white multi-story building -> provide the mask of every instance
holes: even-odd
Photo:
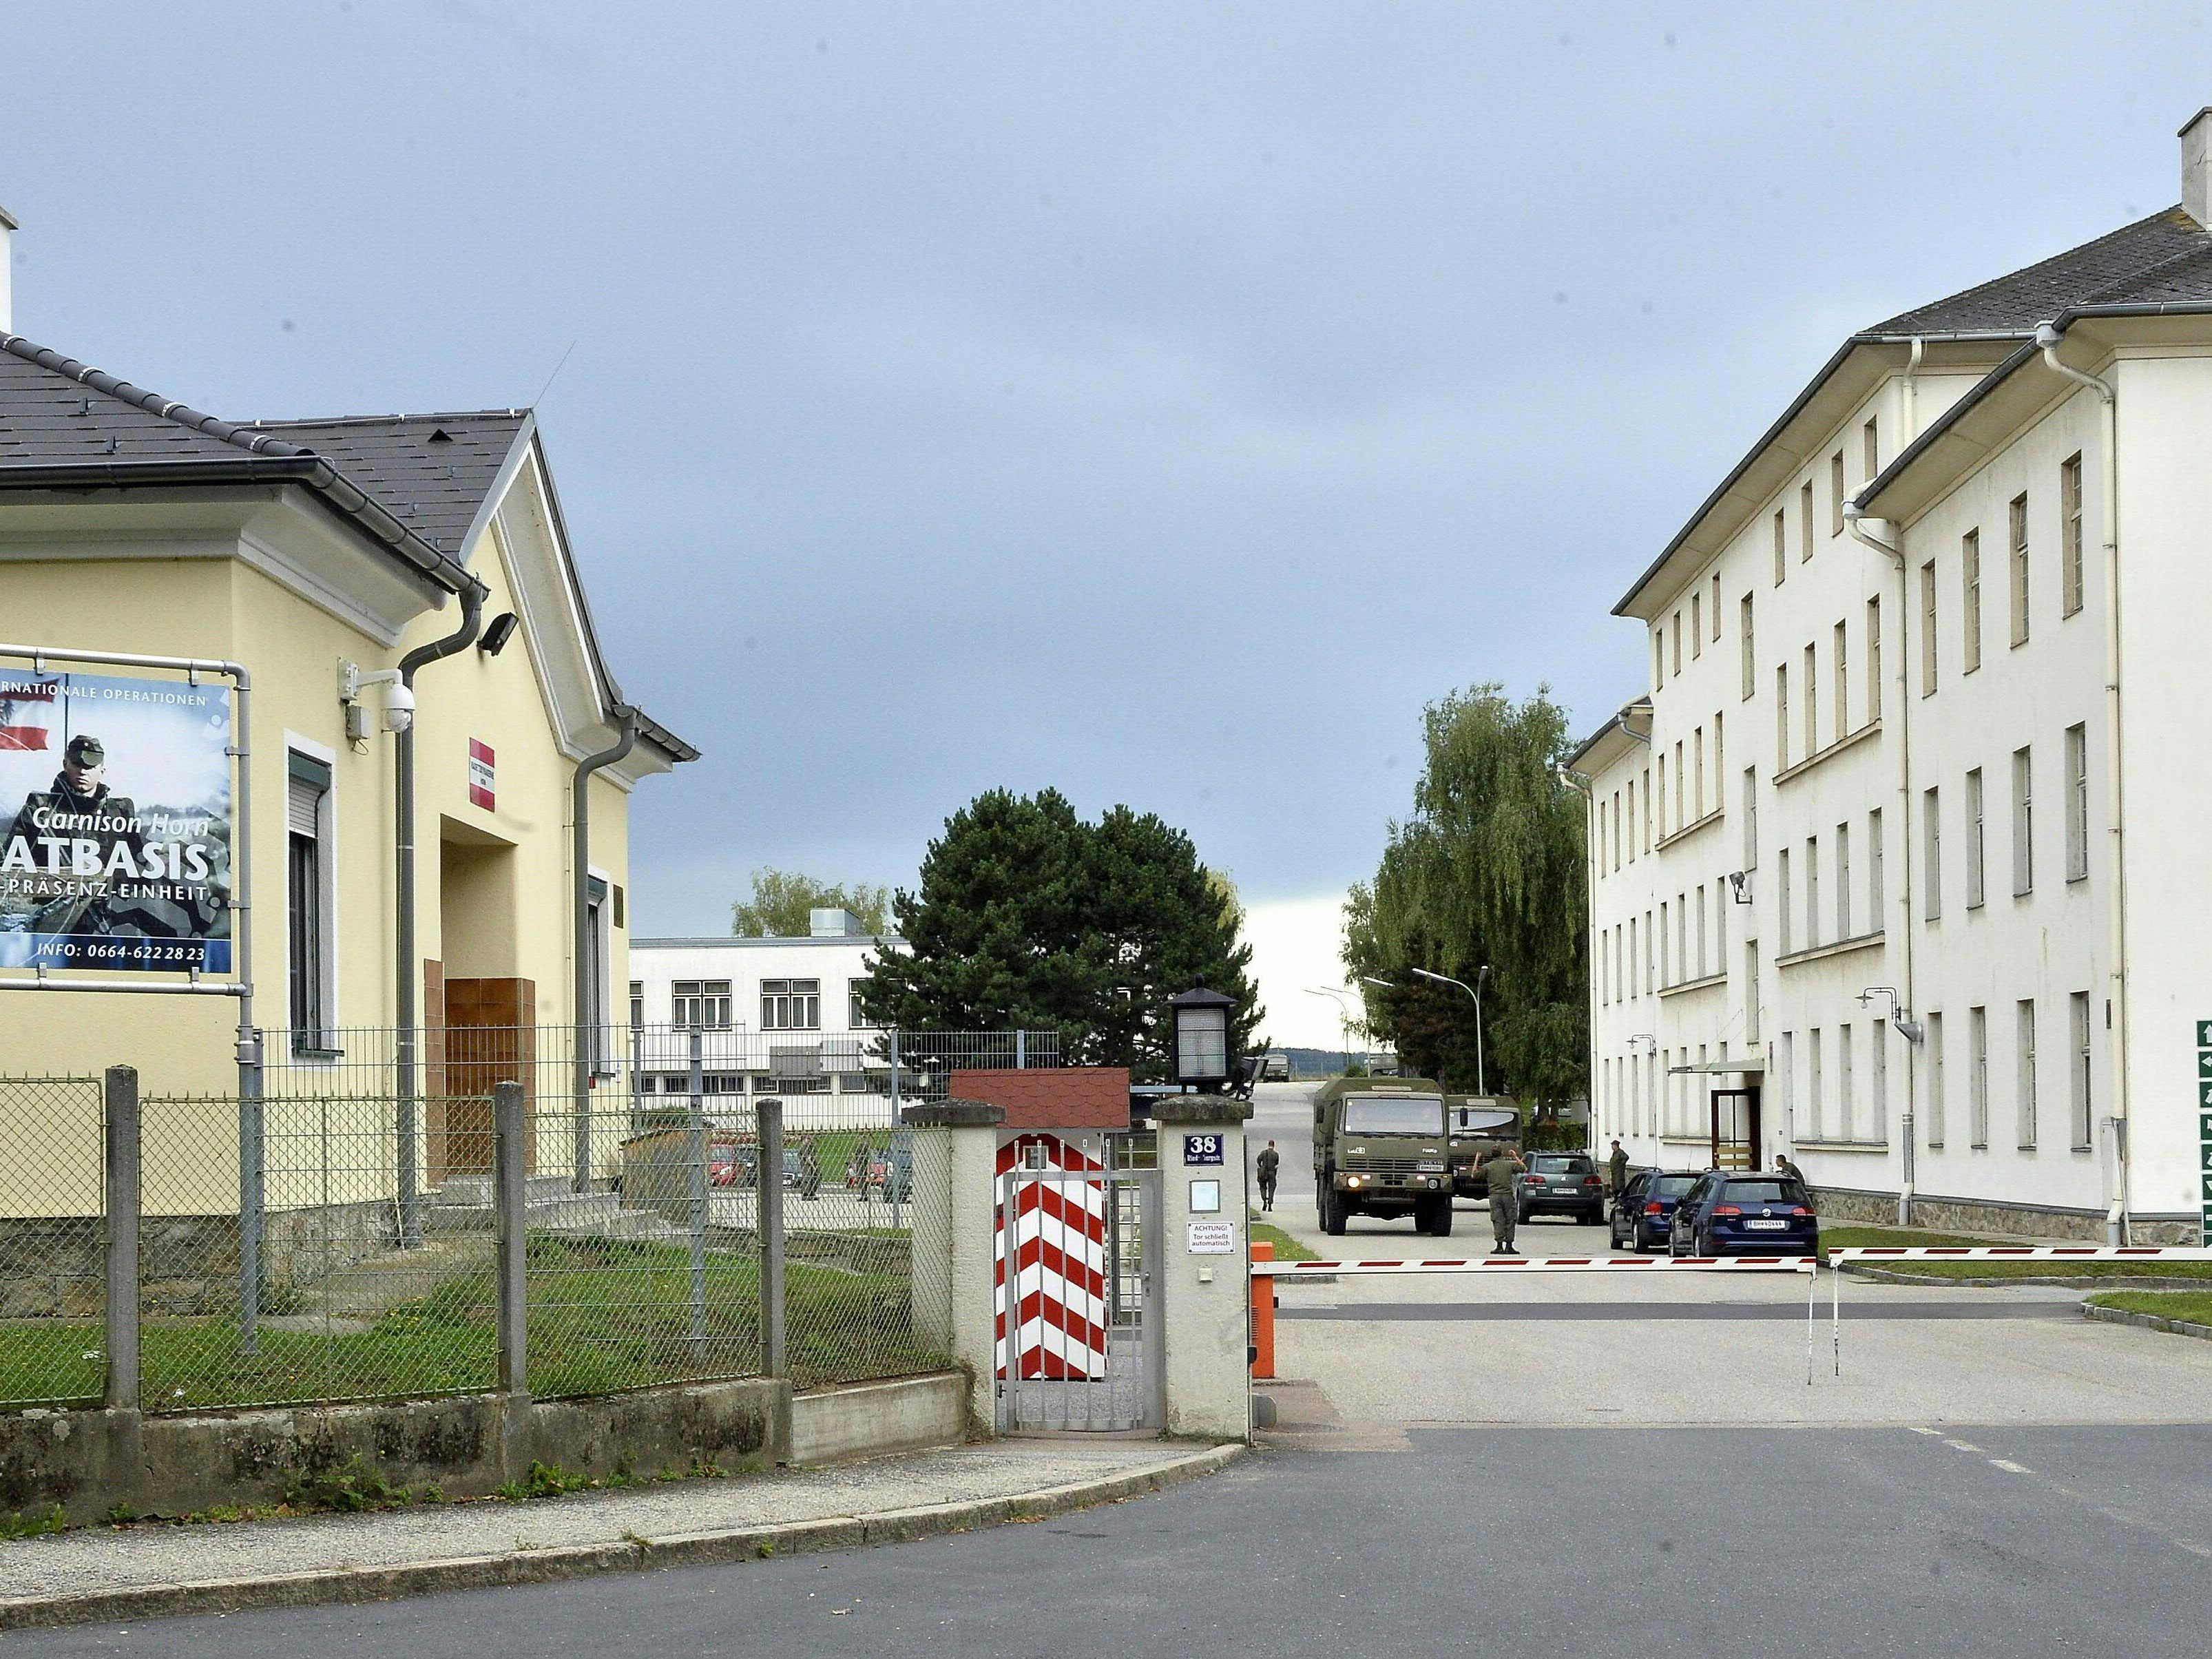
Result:
[[[800,937],[718,936],[633,939],[630,952],[629,1022],[638,1044],[641,1092],[688,1089],[690,1031],[699,1030],[708,1093],[883,1093],[889,1076],[889,1061],[860,1006],[872,957],[907,948],[897,936],[867,934],[858,919],[840,908],[813,910],[808,936]]]
[[[1589,781],[1595,1134],[1674,1168],[1790,1153],[1837,1213],[2095,1237],[2125,1220],[2137,1241],[2195,1237],[2201,1216],[2198,1021],[2212,1019],[2212,862],[2204,851],[2212,791],[2198,765],[2212,664],[2212,110],[2183,130],[2183,204],[2025,270],[1901,315],[1849,338],[1615,606],[1646,626],[1650,690],[1583,744],[1570,763]]]

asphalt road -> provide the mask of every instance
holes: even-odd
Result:
[[[28,1656],[121,1653],[249,1659],[344,1650],[522,1659],[556,1651],[771,1656],[1053,1655],[1054,1659],[1242,1653],[1335,1659],[1360,1653],[1558,1652],[1656,1656],[1749,1650],[1861,1656],[2085,1651],[2135,1656],[2201,1654],[2212,1608],[2212,1489],[2203,1480],[2212,1429],[2017,1429],[1951,1436],[1893,1429],[1415,1430],[1401,1451],[1330,1454],[1266,1452],[1204,1483],[1048,1522],[876,1550],[401,1601],[9,1636],[7,1648]]]
[[[2062,1289],[1848,1286],[1837,1347],[1823,1279],[1810,1332],[1804,1278],[1518,1276],[1501,1280],[1385,1276],[1283,1286],[1278,1346],[1282,1425],[1249,1460],[1204,1483],[1045,1522],[856,1553],[392,1602],[9,1636],[22,1654],[293,1655],[341,1644],[477,1659],[661,1648],[698,1656],[1110,1656],[1518,1651],[1669,1656],[1763,1646],[1804,1654],[2202,1653],[2212,1607],[2212,1344],[2081,1320]],[[1488,1237],[1481,1206],[1460,1206],[1467,1243],[1448,1252],[1403,1224],[1358,1220],[1346,1240],[1322,1240],[1313,1212],[1304,1089],[1263,1088],[1252,1127],[1255,1147],[1273,1134],[1285,1156],[1278,1221],[1331,1255],[1479,1254]],[[1521,1236],[1531,1254],[1589,1254],[1603,1245],[1593,1229],[1538,1221]]]

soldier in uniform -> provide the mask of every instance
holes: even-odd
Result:
[[[1270,1139],[1257,1157],[1256,1166],[1263,1212],[1272,1211],[1279,1172],[1280,1157],[1274,1140]]]
[[[1617,1137],[1611,1143],[1611,1152],[1607,1160],[1613,1195],[1617,1199],[1626,1187],[1630,1158]]]
[[[48,792],[28,794],[9,830],[8,842],[26,841],[36,853],[42,837],[94,842],[103,872],[114,847],[127,844],[135,860],[144,853],[143,838],[133,824],[137,811],[131,799],[112,794],[105,781],[106,750],[99,738],[80,733],[67,742],[62,767]],[[111,932],[110,899],[102,892],[54,896],[33,917],[33,932],[65,933]],[[47,860],[40,855],[37,866],[44,871]]]
[[[1509,1147],[1498,1150],[1483,1166],[1487,1187],[1489,1206],[1497,1252],[1518,1255],[1515,1237],[1517,1220],[1519,1177],[1526,1173],[1526,1166]]]

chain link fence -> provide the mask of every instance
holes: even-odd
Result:
[[[258,1093],[138,1099],[138,1399],[153,1413],[423,1397],[494,1390],[501,1376],[493,1097],[502,1083],[521,1091],[522,1303],[530,1392],[555,1398],[775,1371],[800,1387],[916,1374],[945,1364],[950,1214],[915,1197],[928,1135],[903,1123],[906,1106],[945,1098],[958,1071],[1058,1065],[1054,1033],[867,1033],[847,1038],[695,1029],[556,1026],[267,1034]],[[0,1121],[18,1175],[0,1213],[0,1407],[99,1402],[107,1382],[102,1085],[88,1079],[0,1079]],[[763,1113],[780,1120],[779,1157],[764,1158]],[[781,1168],[772,1198],[763,1194],[763,1163]]]
[[[102,1398],[105,1382],[105,1230],[102,1092],[99,1079],[66,1077],[0,1077],[0,1139],[9,1147],[5,1200],[0,1200],[0,1407],[93,1405]]]

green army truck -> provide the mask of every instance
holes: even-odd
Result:
[[[1413,1078],[1335,1079],[1318,1091],[1314,1102],[1313,1152],[1317,1202],[1323,1232],[1343,1235],[1349,1215],[1358,1213],[1383,1217],[1413,1216],[1419,1232],[1444,1237],[1452,1232],[1454,1187],[1444,1096],[1437,1083]]]

